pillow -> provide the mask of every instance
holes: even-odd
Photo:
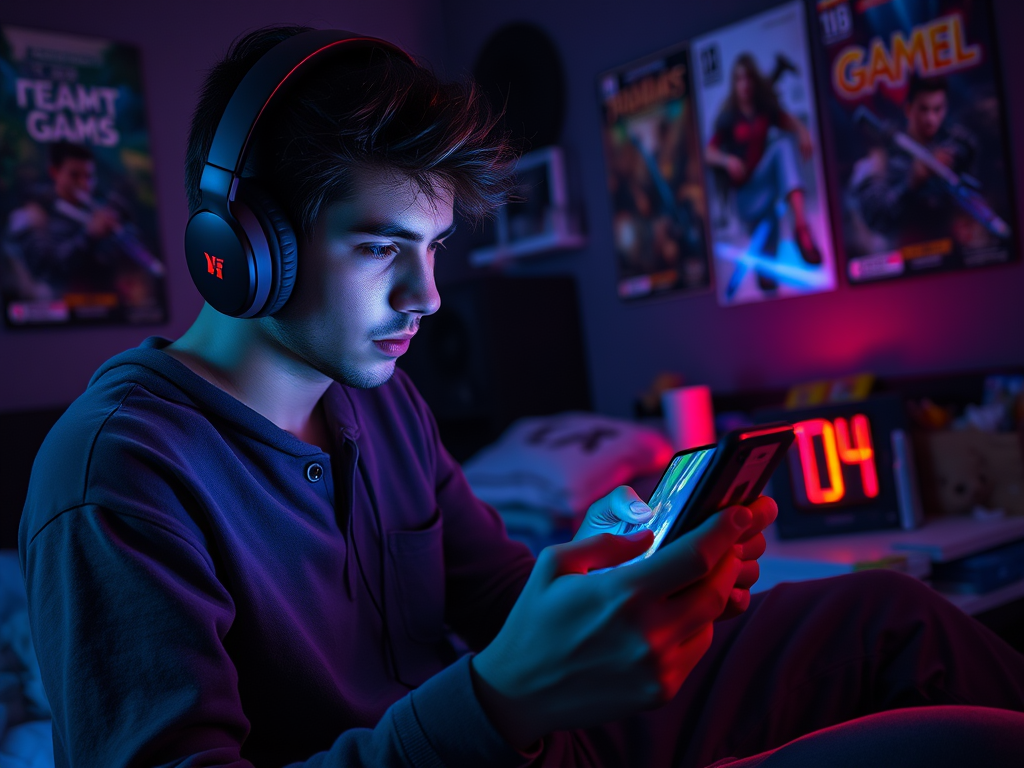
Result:
[[[464,472],[475,494],[482,500],[496,507],[512,506],[541,508],[568,515],[580,515],[595,501],[636,476],[662,470],[674,453],[667,439],[660,431],[627,421],[586,412],[568,412],[552,416],[523,418],[512,424],[496,443],[483,449],[465,463]]]

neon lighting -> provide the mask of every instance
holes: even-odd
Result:
[[[850,446],[850,435],[846,419],[837,417],[835,424],[838,452],[843,463],[848,465],[859,464],[863,491],[868,498],[876,498],[879,492],[879,485],[868,419],[864,414],[857,414],[851,418],[854,445]]]
[[[845,490],[835,436],[835,429],[829,421],[820,418],[803,421],[794,425],[806,492],[809,501],[814,504],[824,504],[833,503],[843,498]],[[824,445],[829,487],[823,488],[814,449],[814,436],[821,436]]]
[[[740,441],[750,438],[774,434],[787,431],[788,431],[792,428],[788,425],[784,425],[778,427],[750,432],[740,434]]]

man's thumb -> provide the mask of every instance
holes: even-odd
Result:
[[[585,573],[589,571],[618,565],[641,555],[651,546],[654,536],[652,531],[645,529],[626,535],[618,535],[605,533],[570,542],[559,547],[556,575],[572,573]]]

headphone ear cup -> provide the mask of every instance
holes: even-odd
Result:
[[[259,317],[272,315],[280,309],[289,298],[294,285],[297,268],[297,239],[287,216],[270,195],[250,179],[241,179],[239,185],[237,195],[255,216],[267,239],[272,262],[273,275],[270,290],[263,309],[252,316]]]

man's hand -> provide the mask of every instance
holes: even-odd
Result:
[[[766,542],[762,532],[777,518],[777,506],[772,498],[762,496],[749,505],[752,521],[747,532],[740,539],[737,555],[741,562],[740,572],[723,614],[719,618],[723,620],[737,616],[748,607],[750,599],[749,591],[759,578],[759,566],[756,560],[765,552]],[[630,526],[648,522],[653,513],[630,486],[620,486],[609,494],[593,503],[587,511],[573,539],[578,540],[602,533],[625,534]]]
[[[588,572],[623,563],[645,552],[653,538],[647,529],[628,536],[596,534],[544,550],[498,637],[472,661],[477,695],[496,728],[513,745],[523,750],[549,731],[594,725],[663,704],[672,698],[712,642],[713,622],[723,614],[736,590],[756,576],[742,559],[763,550],[763,538],[753,527],[774,514],[774,503],[757,502],[754,510],[736,506],[712,516],[703,525],[667,545],[645,560],[601,573]],[[620,489],[619,499],[630,498]]]
[[[719,620],[724,620],[735,617],[747,609],[750,601],[750,589],[759,578],[759,565],[757,561],[766,550],[766,541],[763,532],[777,517],[778,510],[776,502],[770,497],[761,496],[748,506],[752,516],[752,520],[745,534],[741,536],[735,548],[736,553],[741,563],[741,568],[728,602]]]
[[[606,496],[596,501],[589,507],[579,528],[574,536],[574,540],[579,540],[602,533],[623,534],[627,532],[626,526],[645,523],[650,520],[653,513],[649,506],[628,486],[619,486]]]

